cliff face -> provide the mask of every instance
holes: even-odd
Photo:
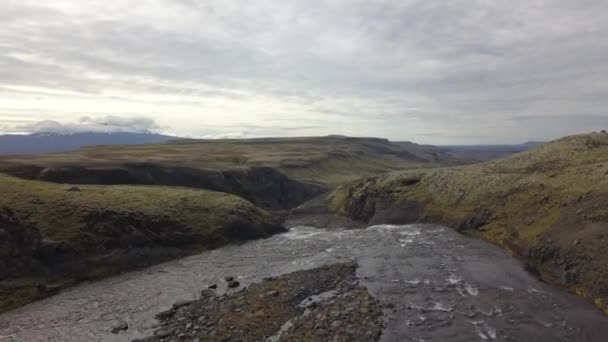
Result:
[[[23,223],[12,211],[4,209],[0,214],[0,281],[6,279],[19,277],[31,273],[39,271],[41,268],[39,257],[41,256],[42,244],[42,236],[37,228]]]
[[[96,278],[156,263],[234,242],[266,237],[284,230],[283,226],[267,212],[236,196],[217,192],[160,187],[102,186],[69,186],[18,179],[0,174],[0,186],[3,192],[0,198],[0,312],[50,294],[79,281]]]
[[[502,246],[524,260],[530,269],[548,281],[563,287],[595,302],[598,307],[608,312],[608,250],[604,247],[608,234],[608,134],[592,134],[564,138],[521,154],[498,161],[468,166],[398,172],[375,177],[371,177],[342,186],[326,196],[306,204],[293,211],[292,219],[311,213],[322,213],[366,224],[392,223],[401,224],[420,222],[446,224],[467,234],[480,237]]]
[[[11,174],[21,177],[58,183],[79,184],[126,185],[155,185],[197,188],[234,194],[247,200],[260,207],[270,210],[286,210],[297,206],[327,191],[326,187],[316,184],[302,182],[291,179],[281,172],[269,167],[258,167],[220,171],[183,167],[162,166],[151,164],[126,164],[120,167],[90,167],[70,166],[50,168],[18,168],[7,171]]]
[[[430,167],[442,165],[457,165],[460,161],[436,147],[419,145],[412,143],[395,143],[384,139],[329,136],[324,137],[245,139],[223,140],[180,140],[159,144],[150,144],[115,146],[99,146],[84,148],[77,151],[42,155],[10,156],[0,157],[0,171],[24,178],[87,184],[105,182],[109,184],[150,184],[195,187],[247,195],[249,200],[265,204],[270,208],[290,208],[302,198],[309,199],[309,194],[318,192],[318,188],[333,188],[346,182],[372,175],[409,168]],[[253,186],[252,179],[262,177],[271,179],[274,184],[280,180],[283,184],[282,189],[288,191],[289,195],[268,188],[272,195],[264,195],[265,190]],[[287,197],[282,200],[287,204],[270,203],[276,195]],[[285,174],[287,179],[277,173]]]

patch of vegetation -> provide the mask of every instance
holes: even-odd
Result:
[[[155,186],[78,186],[60,185],[43,182],[24,180],[0,174],[0,185],[2,192],[0,199],[0,207],[9,208],[24,215],[29,222],[40,228],[44,237],[58,241],[79,242],[88,213],[99,211],[135,212],[150,216],[170,217],[193,229],[192,231],[206,236],[223,235],[222,228],[228,216],[234,211],[243,211],[261,221],[270,221],[270,215],[238,197],[230,194],[201,190]]]
[[[176,166],[209,170],[223,170],[258,167],[270,167],[278,170],[295,180],[320,184],[332,187],[366,176],[409,168],[430,167],[460,162],[435,147],[419,145],[411,143],[393,143],[383,139],[331,136],[327,137],[295,138],[276,138],[237,140],[178,140],[162,144],[154,144],[119,146],[105,146],[91,147],[72,152],[32,156],[14,156],[0,158],[0,169],[27,178],[36,178],[36,173],[45,168],[56,168],[66,166],[74,166],[104,168],[117,168],[129,163],[144,163],[168,167]]]
[[[585,296],[605,310],[608,297],[608,250],[606,246],[608,234],[608,134],[587,134],[568,137],[540,146],[532,150],[497,161],[467,166],[403,171],[358,181],[339,187],[324,199],[330,212],[367,222],[379,223],[384,220],[401,218],[401,223],[424,222],[444,223],[507,248],[534,268],[547,280]]]
[[[150,186],[74,186],[24,180],[0,173],[0,311],[52,294],[61,288],[81,280],[96,278],[155,263],[236,241],[265,237],[283,230],[281,226],[269,213],[234,195],[203,190]]]

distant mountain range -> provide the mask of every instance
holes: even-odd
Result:
[[[529,150],[539,145],[543,144],[543,142],[534,142],[532,141],[521,144],[501,145],[461,145],[439,146],[439,148],[457,158],[473,162],[488,161],[503,158],[511,155]]]
[[[204,140],[186,139],[144,131],[142,132],[91,132],[14,134],[0,135],[0,155],[25,155],[67,152],[77,150],[84,147],[103,145],[133,145],[162,143],[172,140],[181,140],[184,144],[189,141],[200,142]],[[501,158],[516,153],[522,152],[541,144],[537,142],[528,142],[523,144],[507,145],[494,145],[432,146],[420,145],[409,142],[389,142],[385,139],[368,139],[367,144],[369,148],[377,149],[380,154],[398,154],[406,152],[413,158],[417,157],[429,161],[429,155],[434,155],[435,159],[445,162],[451,156],[461,161],[477,162]],[[351,138],[333,135],[325,138],[327,139],[347,140]],[[243,142],[263,141],[268,139],[244,139]],[[399,152],[395,148],[405,150]],[[284,139],[270,139],[281,141]]]
[[[40,133],[20,135],[15,134],[5,135],[0,135],[0,155],[13,155],[34,154],[64,152],[69,151],[76,150],[83,147],[101,145],[128,145],[154,143],[160,143],[175,139],[176,137],[148,132],[131,133],[125,132],[109,133],[87,132],[80,133],[64,134],[50,133]]]

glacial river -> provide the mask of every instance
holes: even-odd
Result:
[[[385,307],[386,326],[382,339],[388,341],[608,341],[608,320],[587,302],[544,284],[525,272],[521,264],[502,250],[483,241],[467,238],[447,228],[432,225],[382,226],[358,230],[323,230],[305,227],[296,227],[286,233],[270,238],[227,247],[92,283],[86,283],[54,296],[0,316],[0,342],[19,341],[126,341],[151,334],[156,324],[154,315],[181,299],[193,299],[210,284],[218,283],[221,291],[224,276],[236,276],[242,284],[260,281],[262,278],[339,261],[354,260],[359,264],[358,274],[362,283]],[[122,321],[129,323],[129,330],[116,335],[111,333],[112,328]]]

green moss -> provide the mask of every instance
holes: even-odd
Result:
[[[121,167],[125,163],[151,163],[164,166],[180,166],[216,170],[223,170],[259,166],[273,167],[282,171],[291,178],[303,181],[318,183],[334,187],[359,178],[409,168],[430,167],[454,161],[447,157],[442,159],[437,157],[437,151],[432,147],[413,144],[400,145],[377,139],[313,137],[308,138],[259,139],[245,140],[202,140],[180,141],[164,144],[152,144],[121,146],[101,146],[85,148],[79,151],[46,155],[9,157],[0,158],[0,171],[35,165],[43,167],[75,166],[96,167]]]
[[[226,215],[237,209],[247,210],[260,219],[270,219],[270,215],[236,196],[217,192],[168,187],[146,186],[79,186],[80,191],[67,191],[71,186],[23,180],[0,174],[0,187],[2,191],[0,198],[0,207],[6,207],[23,214],[34,224],[41,229],[44,236],[50,239],[60,241],[77,241],[81,236],[81,228],[84,223],[84,218],[93,211],[137,212],[154,217],[173,217],[200,234],[212,236],[222,227]]]
[[[605,204],[608,199],[608,134],[590,134],[567,137],[541,146],[537,148],[502,160],[480,164],[457,167],[412,170],[391,173],[372,179],[358,181],[338,189],[328,197],[329,209],[336,213],[354,216],[348,206],[355,198],[380,205],[387,202],[415,202],[423,204],[424,210],[419,219],[427,222],[444,223],[456,226],[481,210],[492,212],[491,220],[478,229],[466,232],[507,248],[516,253],[522,253],[530,248],[543,247],[561,254],[560,258],[568,258],[580,266],[577,283],[562,284],[565,288],[583,293],[590,298],[606,298],[606,285],[597,279],[608,279],[605,266],[608,261],[608,251],[601,242],[608,227],[608,208]],[[551,260],[542,259],[539,271],[552,281],[560,283],[560,267],[552,265]],[[606,303],[601,300],[595,303],[605,311]],[[420,181],[412,182],[412,177],[417,177]]]

